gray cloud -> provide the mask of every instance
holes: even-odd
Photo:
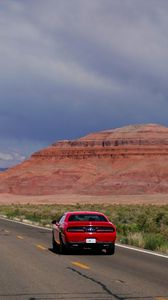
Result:
[[[11,154],[4,153],[0,152],[0,160],[7,161],[14,159],[13,158]]]
[[[15,164],[22,162],[26,157],[19,154],[19,153],[11,151],[10,153],[6,152],[0,152],[0,160],[1,168],[5,167],[9,167],[13,165],[17,165]]]
[[[168,3],[164,0],[129,0],[125,1],[117,0],[56,0],[33,0],[27,1],[8,0],[0,2],[0,64],[1,68],[0,77],[0,150],[13,140],[13,144],[20,146],[21,155],[28,154],[40,146],[46,145],[58,139],[79,137],[89,132],[117,127],[133,123],[160,123],[168,125],[168,98],[167,83],[168,71],[167,66],[168,50]],[[24,143],[26,143],[27,150],[25,150]]]

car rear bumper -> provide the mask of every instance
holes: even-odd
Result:
[[[88,249],[99,250],[113,248],[115,247],[115,243],[113,242],[102,242],[92,243],[76,242],[69,242],[65,244],[66,248],[73,249]]]

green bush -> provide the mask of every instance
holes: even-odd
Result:
[[[152,233],[150,234],[146,234],[144,237],[144,247],[145,249],[154,250],[158,250],[162,247],[161,246],[165,244],[165,242],[166,242],[164,238],[161,234],[156,234]]]

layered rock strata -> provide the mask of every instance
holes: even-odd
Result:
[[[121,128],[93,133],[79,139],[71,141],[59,141],[55,143],[47,148],[33,154],[30,159],[0,175],[0,193],[5,192],[17,194],[38,195],[63,193],[68,194],[87,194],[94,195],[123,194],[164,193],[168,193],[168,128],[166,127],[154,124],[149,124],[145,125],[132,125]]]
[[[70,141],[62,141],[55,143],[48,148],[38,152],[32,155],[33,159],[42,158],[46,159],[55,158],[61,159],[66,158],[70,158],[83,159],[91,157],[96,157],[100,158],[107,157],[123,156],[125,157],[131,155],[168,155],[168,129],[164,127],[153,124],[145,125],[128,126],[123,128],[123,129],[104,131],[95,134],[91,134],[85,137],[78,140]]]

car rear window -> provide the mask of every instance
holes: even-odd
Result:
[[[95,222],[93,221],[98,221],[107,222],[107,219],[102,215],[96,214],[92,215],[94,214],[73,214],[75,215],[70,215],[69,219],[67,220],[70,221],[91,221]]]

